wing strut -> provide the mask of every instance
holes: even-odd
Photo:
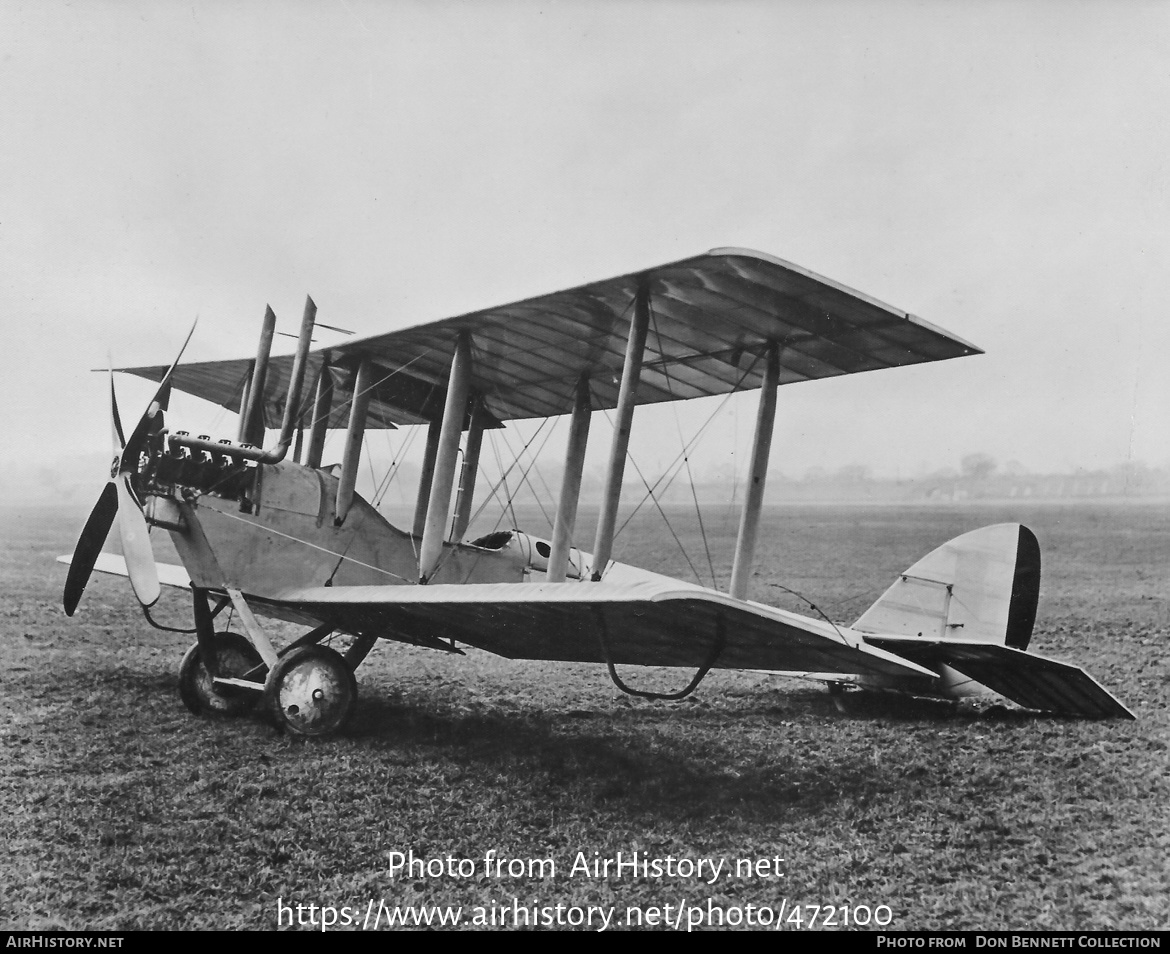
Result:
[[[565,465],[548,564],[547,576],[548,582],[562,582],[566,580],[569,555],[575,524],[592,411],[588,375],[582,375],[578,381],[567,444]]]
[[[362,357],[354,377],[352,402],[342,461],[342,467],[336,494],[334,523],[339,526],[343,523],[353,502],[367,413],[371,397],[371,363],[369,357]]]
[[[774,425],[780,369],[780,345],[776,342],[769,342],[765,373],[761,386],[759,406],[747,487],[735,551],[729,594],[738,599],[746,599],[752,570],[752,563],[757,537]]]
[[[412,530],[413,537],[422,538],[425,528],[427,509],[441,433],[441,422],[431,422],[428,427],[424,457],[421,469]]]
[[[637,402],[637,395],[650,316],[648,282],[642,278],[638,283],[635,298],[634,316],[631,322],[615,414],[614,431],[593,552],[592,580],[596,582],[601,579],[611,556],[625,463],[628,449],[633,412]]]
[[[264,442],[264,424],[263,409],[266,380],[275,325],[276,317],[271,307],[267,306],[261,329],[256,358],[252,365],[251,377],[248,386],[248,399],[241,406],[238,436],[239,442],[253,443],[257,446],[262,446]]]
[[[263,660],[270,669],[274,667],[279,659],[279,655],[265,632],[260,625],[240,590],[228,587],[226,591],[250,639]]]
[[[461,332],[458,337],[452,362],[441,430],[431,486],[419,559],[419,583],[426,583],[435,571],[442,553],[443,537],[450,511],[452,491],[462,428],[466,413],[471,373],[471,349],[469,332]]]
[[[452,541],[458,543],[463,539],[470,521],[484,428],[487,412],[480,401],[475,401],[471,410],[468,433],[457,491],[454,523],[451,536]]]
[[[322,364],[316,385],[306,464],[312,468],[320,468],[332,409],[334,385],[331,366],[327,355]]]

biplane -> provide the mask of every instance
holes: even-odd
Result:
[[[275,316],[267,309],[255,358],[171,365],[118,369],[159,384],[147,410],[126,436],[110,383],[115,452],[109,479],[68,562],[63,609],[72,616],[94,568],[124,574],[147,613],[165,583],[191,589],[195,641],[179,666],[180,697],[195,713],[242,714],[261,704],[278,726],[295,735],[325,735],[345,725],[356,699],[355,670],[379,638],[456,654],[462,644],[513,658],[603,663],[619,688],[618,665],[696,669],[681,698],[713,668],[810,675],[838,688],[851,685],[949,698],[992,692],[1030,709],[1068,716],[1133,718],[1124,706],[1081,669],[1028,652],[1039,595],[1040,555],[1035,535],[1018,523],[985,527],[944,544],[899,576],[875,604],[851,625],[799,615],[748,598],[779,385],[978,354],[980,349],[916,317],[786,262],[751,250],[725,249],[482,311],[313,350],[316,305],[307,300],[295,355],[271,355]],[[753,447],[727,592],[614,561],[613,543],[634,414],[643,405],[753,390],[760,392]],[[510,422],[568,415],[569,428],[551,538],[512,529],[466,540],[483,435]],[[357,491],[358,464],[368,428],[425,428],[425,452],[411,527],[396,527]],[[611,411],[613,427],[592,547],[584,550],[577,515],[592,414]],[[240,415],[234,438],[196,436],[163,424],[173,388],[200,397]],[[149,529],[168,530],[183,566],[155,564]],[[298,624],[305,632],[278,651],[262,617]],[[323,464],[326,434],[345,430],[339,463]],[[216,629],[216,617],[230,607],[244,634]],[[123,556],[101,552],[115,523]],[[325,642],[343,633],[348,645],[341,653]]]

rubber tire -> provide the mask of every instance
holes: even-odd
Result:
[[[266,680],[264,694],[265,707],[276,726],[291,734],[306,737],[327,736],[342,729],[352,714],[357,698],[357,685],[353,671],[340,654],[330,648],[318,645],[307,645],[296,649],[281,658],[270,671]]]
[[[236,717],[248,714],[254,709],[260,694],[243,689],[223,692],[216,690],[200,656],[198,641],[185,654],[179,669],[179,690],[182,701],[193,714],[226,717]],[[262,663],[262,658],[254,646],[242,635],[228,631],[215,633],[215,652],[221,676],[240,677]]]

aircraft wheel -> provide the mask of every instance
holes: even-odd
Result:
[[[315,737],[329,734],[338,730],[347,722],[356,701],[357,687],[353,671],[337,651],[319,645],[307,645],[296,649],[281,658],[268,674],[264,689],[265,706],[278,726],[295,735]]]
[[[244,689],[216,688],[200,656],[198,641],[185,654],[179,669],[179,690],[182,701],[193,714],[231,717],[245,715],[255,707],[258,693]],[[261,655],[244,636],[228,631],[215,633],[215,651],[220,676],[241,677],[262,663]]]

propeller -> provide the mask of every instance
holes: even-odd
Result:
[[[71,560],[63,595],[63,606],[67,616],[73,615],[112,527],[116,520],[128,575],[136,597],[143,606],[152,606],[160,596],[160,587],[145,517],[131,487],[131,477],[137,468],[140,454],[150,436],[162,429],[162,413],[168,405],[172,376],[195,330],[194,323],[175,360],[164,375],[152,400],[129,437],[125,439],[114,388],[112,370],[110,376],[111,428],[114,454],[110,477],[84,526]]]

